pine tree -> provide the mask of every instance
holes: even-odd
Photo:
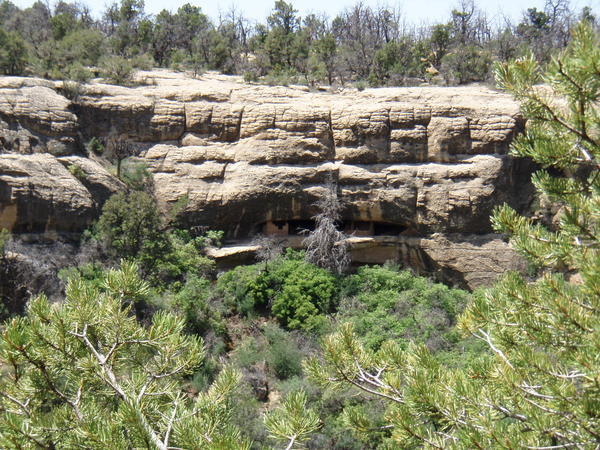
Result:
[[[204,356],[202,339],[182,333],[185,322],[168,313],[156,313],[149,328],[142,327],[132,315],[130,305],[146,297],[150,288],[137,274],[138,268],[133,263],[122,263],[121,269],[106,272],[101,288],[81,279],[74,278],[68,283],[65,302],[51,305],[46,297],[40,295],[29,302],[26,316],[12,319],[4,328],[0,342],[0,362],[3,373],[0,383],[0,447],[5,448],[147,448],[158,449],[179,448],[248,448],[237,430],[229,423],[233,394],[239,379],[239,373],[225,369],[209,389],[193,399],[183,390],[185,377],[198,367]]]
[[[276,440],[286,443],[286,450],[292,449],[302,445],[303,441],[309,438],[311,433],[317,430],[320,426],[318,415],[314,410],[307,407],[307,398],[305,392],[301,390],[289,394],[279,407],[264,416],[265,425],[271,437]]]
[[[490,352],[465,370],[449,369],[441,365],[424,346],[412,345],[405,351],[393,343],[387,343],[376,353],[365,348],[350,326],[343,326],[323,342],[323,359],[309,359],[304,366],[312,377],[327,386],[353,386],[387,401],[389,406],[384,417],[391,438],[405,448],[418,445],[433,448],[528,448],[532,449],[595,448],[600,447],[600,222],[600,40],[588,23],[582,23],[575,29],[570,47],[552,61],[544,74],[532,56],[496,67],[496,75],[500,85],[521,101],[523,115],[528,119],[527,131],[516,139],[513,148],[514,155],[530,157],[544,167],[532,177],[538,193],[560,206],[558,217],[549,227],[519,215],[507,206],[499,207],[492,218],[496,229],[511,235],[511,243],[538,269],[536,279],[528,280],[519,274],[510,273],[492,288],[475,296],[460,319],[459,327],[465,332],[487,342]],[[369,432],[376,424],[355,409],[346,412],[346,422],[356,431]]]

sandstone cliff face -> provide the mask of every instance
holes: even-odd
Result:
[[[350,90],[335,94],[299,88],[250,86],[233,77],[209,75],[195,81],[181,75],[158,71],[142,74],[151,84],[132,88],[93,84],[85,86],[77,105],[60,95],[61,85],[39,80],[6,78],[0,80],[0,223],[16,231],[81,230],[98,212],[98,206],[121,185],[96,162],[75,154],[83,141],[115,132],[135,141],[154,176],[157,197],[165,210],[184,196],[188,199],[183,218],[190,224],[225,230],[227,238],[241,241],[259,232],[294,235],[298,228],[309,227],[315,203],[330,177],[338,184],[344,205],[344,227],[355,234],[354,259],[360,262],[382,262],[387,259],[404,262],[426,273],[439,272],[443,278],[471,286],[487,282],[508,268],[519,268],[520,261],[491,230],[489,216],[494,206],[506,201],[520,208],[530,199],[529,173],[525,163],[506,156],[512,138],[524,127],[516,104],[507,96],[482,87],[370,89],[362,92]],[[81,167],[87,176],[78,181],[66,168],[71,164]]]

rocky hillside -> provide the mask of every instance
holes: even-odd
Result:
[[[0,226],[18,233],[79,232],[98,215],[102,203],[113,193],[125,188],[97,159],[86,157],[83,144],[93,137],[104,137],[113,132],[134,142],[154,176],[156,195],[165,210],[183,197],[188,198],[182,218],[188,224],[224,230],[228,239],[239,245],[258,233],[273,234],[295,241],[300,228],[310,228],[314,207],[329,177],[338,184],[345,207],[343,227],[353,235],[353,257],[356,262],[400,261],[423,273],[436,274],[449,281],[472,287],[486,283],[507,269],[520,268],[521,261],[491,229],[489,217],[494,206],[506,201],[521,210],[530,203],[529,163],[506,156],[510,142],[523,127],[517,104],[508,96],[483,87],[439,88],[388,88],[330,93],[292,87],[270,87],[244,84],[239,78],[208,74],[197,80],[169,72],[157,71],[139,74],[144,83],[135,87],[120,87],[94,83],[83,86],[76,101],[67,100],[62,83],[28,78],[0,78]],[[244,246],[216,254],[220,257],[234,256],[249,250]]]

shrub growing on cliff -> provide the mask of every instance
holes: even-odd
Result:
[[[460,328],[486,343],[492,356],[465,370],[446,370],[424,346],[412,345],[404,352],[395,342],[385,343],[377,353],[366,349],[349,324],[323,342],[324,360],[311,359],[305,366],[313,377],[326,385],[344,385],[349,383],[386,400],[389,406],[386,421],[396,442],[405,447],[424,445],[435,448],[596,448],[600,440],[600,362],[598,358],[600,321],[600,123],[598,119],[598,102],[600,98],[600,40],[588,24],[580,24],[574,33],[573,40],[566,52],[554,59],[544,75],[532,57],[496,67],[497,78],[502,86],[514,94],[521,103],[523,112],[529,120],[527,131],[514,142],[513,153],[528,156],[547,168],[536,173],[532,179],[538,191],[561,205],[560,219],[552,231],[505,206],[498,209],[493,218],[496,230],[510,233],[512,244],[540,269],[541,276],[531,283],[518,274],[509,274],[493,288],[476,296],[459,321]],[[345,420],[356,431],[367,431],[371,426],[369,419],[356,411],[349,411]],[[545,83],[550,92],[536,85]]]
[[[109,56],[101,60],[100,65],[104,79],[105,77],[109,83],[120,85],[125,85],[131,82],[133,74],[133,67],[131,61],[119,56]]]

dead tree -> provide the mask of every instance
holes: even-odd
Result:
[[[258,235],[253,239],[251,244],[257,246],[256,255],[256,259],[261,262],[264,262],[264,271],[268,273],[268,263],[274,260],[283,253],[285,239],[276,239],[275,237],[271,236]]]
[[[341,217],[342,206],[337,194],[337,186],[330,180],[326,187],[326,191],[323,197],[314,204],[320,212],[313,217],[315,221],[315,229],[309,232],[303,243],[306,248],[306,260],[311,263],[341,275],[348,267],[350,262],[349,247],[346,234],[338,229]]]
[[[108,158],[115,160],[117,171],[117,178],[121,179],[121,169],[122,163],[127,157],[134,156],[137,154],[137,150],[135,146],[132,142],[121,136],[115,135],[108,136],[106,147]]]

